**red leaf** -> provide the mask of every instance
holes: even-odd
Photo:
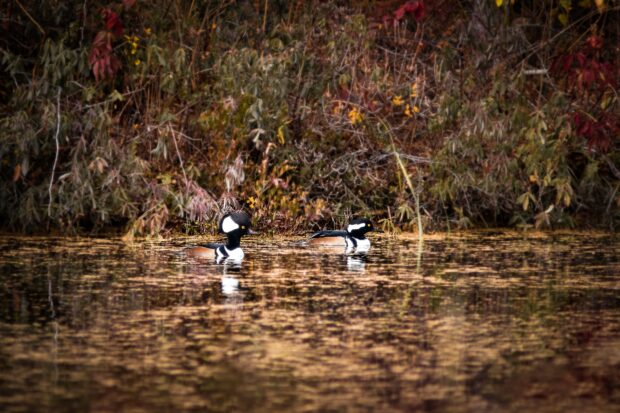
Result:
[[[574,55],[577,60],[578,61],[580,66],[583,66],[585,62],[586,58],[585,54],[581,52],[579,52]]]
[[[402,6],[407,13],[412,13],[416,11],[418,7],[418,2],[416,1],[409,1]]]
[[[123,26],[117,13],[110,9],[104,9],[102,13],[105,23],[105,28],[111,32],[116,36],[121,36],[123,33]]]
[[[92,66],[92,70],[95,77],[96,82],[99,82],[100,79],[99,74],[99,62],[97,61],[96,60]]]
[[[563,63],[563,67],[565,71],[568,71],[569,69],[572,65],[574,59],[574,55],[573,54],[569,54],[563,58],[564,62]]]
[[[127,10],[134,6],[136,0],[123,0],[123,4],[126,11]]]
[[[414,12],[414,17],[416,20],[417,21],[421,20],[425,15],[425,7],[423,2],[417,2],[418,6]]]
[[[588,37],[587,42],[593,49],[599,49],[602,47],[603,41],[601,37],[596,35],[590,35],[592,36]]]
[[[419,1],[408,1],[399,7],[394,13],[394,22],[396,23],[404,18],[405,14],[412,14],[417,22],[425,15],[425,7],[423,2]]]
[[[593,125],[591,120],[585,120],[580,126],[577,131],[579,135],[580,135],[587,138],[591,138],[592,129]]]
[[[385,15],[382,19],[383,26],[387,28],[391,23],[392,25],[393,20],[391,16]]]
[[[590,69],[583,69],[582,72],[582,76],[583,82],[587,88],[588,87],[589,87],[595,79],[595,74],[594,70]]]
[[[101,81],[108,77],[113,77],[116,72],[120,69],[120,63],[113,53],[112,44],[112,40],[113,34],[106,31],[100,31],[96,36],[88,61],[97,82]]]

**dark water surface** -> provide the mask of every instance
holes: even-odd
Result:
[[[116,239],[0,238],[0,412],[71,412],[75,411],[160,412],[194,411],[199,412],[426,411],[449,412],[620,412],[620,238],[616,235],[582,233],[560,234],[474,233],[428,238],[420,261],[415,239],[378,237],[366,257],[353,257],[295,246],[296,238],[244,239],[246,258],[241,265],[187,260],[180,251],[191,239],[128,244]]]

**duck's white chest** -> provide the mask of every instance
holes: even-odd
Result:
[[[224,246],[225,247],[218,248],[216,251],[216,258],[229,258],[235,260],[239,260],[243,258],[244,254],[243,250],[239,247],[236,248],[231,250],[227,248]]]
[[[357,243],[356,252],[365,252],[369,250],[371,245],[369,239],[364,239],[360,240],[356,239]]]
[[[345,237],[346,245],[346,252],[367,252],[370,248],[370,241],[367,239],[359,239],[355,238],[355,239],[349,237]]]

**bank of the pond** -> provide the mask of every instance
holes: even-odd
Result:
[[[483,1],[457,3],[427,0],[359,2],[204,1],[188,2],[157,0],[150,2],[95,0],[87,3],[24,0],[0,6],[2,60],[0,66],[0,227],[12,230],[93,233],[115,230],[140,236],[171,231],[191,234],[212,231],[221,212],[241,207],[252,213],[265,231],[294,232],[344,225],[351,215],[371,216],[382,229],[416,231],[419,213],[425,230],[451,230],[497,226],[527,229],[572,228],[617,228],[620,221],[620,130],[618,80],[620,6],[610,0],[571,2],[551,0]]]

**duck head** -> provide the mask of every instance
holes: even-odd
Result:
[[[219,232],[225,234],[229,237],[237,237],[239,238],[245,235],[252,235],[257,233],[251,229],[251,220],[248,214],[242,211],[240,212],[234,212],[224,215],[220,221],[219,226]]]
[[[366,233],[374,230],[374,226],[370,220],[365,218],[359,218],[352,220],[349,224],[346,229],[349,234],[355,238],[360,239],[364,239]]]

